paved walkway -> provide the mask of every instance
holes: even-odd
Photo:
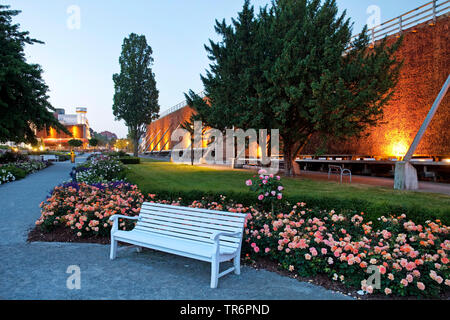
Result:
[[[210,264],[177,256],[146,250],[139,254],[132,247],[120,247],[117,260],[109,261],[109,246],[92,244],[26,243],[27,233],[40,215],[38,204],[44,200],[55,185],[69,179],[70,163],[57,163],[49,168],[30,176],[23,180],[0,186],[0,262],[0,299],[166,299],[221,299],[225,300],[246,299],[346,299],[350,297],[310,284],[302,282],[270,272],[243,266],[241,276],[229,275],[219,280],[219,289],[209,289],[210,271]],[[66,284],[70,274],[66,273],[68,266],[79,266],[81,273],[81,290],[69,290]]]

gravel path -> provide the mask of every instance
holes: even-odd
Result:
[[[272,300],[281,299],[349,299],[349,297],[308,283],[304,283],[275,273],[243,266],[241,276],[231,274],[219,280],[219,289],[209,289],[210,271],[210,264],[150,250],[146,250],[138,254],[133,247],[120,247],[117,260],[109,261],[109,246],[93,244],[26,243],[28,232],[40,215],[39,203],[44,200],[55,185],[69,179],[68,175],[72,166],[70,163],[57,163],[49,168],[30,176],[23,180],[0,186],[0,250],[0,299],[84,299],[135,299],[139,300],[166,299],[188,300],[217,299],[221,300],[252,299]],[[69,266],[77,266],[80,271],[80,289],[68,289],[67,282],[71,274],[67,273]]]

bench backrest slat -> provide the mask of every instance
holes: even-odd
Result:
[[[184,211],[192,211],[198,213],[204,213],[209,214],[213,213],[219,215],[234,217],[241,218],[246,216],[246,214],[242,213],[224,211],[220,211],[207,209],[200,208],[182,207],[181,206],[178,208],[183,208]],[[178,207],[176,206],[165,204],[157,203],[145,202],[141,205],[144,207],[157,208],[167,208],[171,209],[176,208]]]
[[[243,232],[243,228],[245,220],[246,214],[240,214],[209,210],[156,204],[150,203],[143,203],[140,215],[135,229],[142,232],[148,232],[195,241],[210,243],[214,242],[210,239],[212,234],[219,231],[234,232]],[[240,245],[241,239],[227,236],[222,236],[220,240],[220,245],[236,248]]]
[[[170,210],[170,212],[177,211],[177,208],[182,208],[182,213],[194,216],[203,217],[210,215],[218,219],[222,219],[230,221],[242,222],[244,218],[245,220],[246,214],[238,213],[234,213],[223,211],[212,210],[196,208],[166,205],[157,204],[149,203],[144,203],[141,207],[145,209],[148,208],[152,210],[165,211]]]

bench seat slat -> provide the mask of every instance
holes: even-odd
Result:
[[[144,232],[148,232],[152,233],[153,232],[164,233],[164,234],[176,237],[186,237],[191,239],[209,243],[215,243],[210,238],[210,234],[200,233],[190,230],[183,229],[185,230],[178,229],[171,227],[159,225],[146,224],[148,225],[144,225],[136,226],[135,229]],[[221,236],[220,239],[222,244],[229,246],[235,247],[239,246],[240,239],[226,236]]]
[[[185,215],[180,212],[168,212],[158,211],[146,212],[141,210],[140,216],[148,218],[155,217],[164,217],[168,218],[175,219],[180,223],[184,223],[188,222],[193,224],[197,222],[201,223],[205,223],[208,225],[222,226],[227,226],[231,227],[238,228],[242,226],[243,222],[237,222],[222,220],[218,220],[213,218],[205,217],[199,217],[195,216]]]
[[[215,243],[208,238],[184,233],[176,233],[163,229],[150,228],[136,227],[134,230],[144,233],[155,234],[162,235],[175,238],[178,239],[188,239],[195,242],[204,243],[211,245]],[[239,246],[239,242],[236,246],[236,243],[221,240],[220,243],[221,246],[230,247],[235,249]]]
[[[161,234],[150,234],[146,232],[134,231],[118,231],[115,233],[115,237],[118,241],[125,240],[132,240],[143,244],[148,243],[146,244],[162,247],[173,250],[185,252],[209,258],[212,256],[213,250],[213,245],[211,244],[194,241],[187,239],[169,237]],[[220,245],[220,254],[234,254],[237,249]]]
[[[244,218],[248,215],[245,213],[237,213],[226,211],[211,210],[202,208],[182,207],[178,207],[176,206],[163,204],[146,202],[141,205],[147,207],[151,208],[156,207],[173,209],[175,208],[179,208],[183,210],[184,211],[189,211],[208,214],[216,214],[226,216],[241,218]]]

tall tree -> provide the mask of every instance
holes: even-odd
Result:
[[[147,43],[145,36],[132,33],[129,37],[124,39],[121,55],[119,59],[121,70],[120,74],[114,74],[113,78],[115,89],[113,112],[117,120],[124,120],[129,130],[129,133],[133,141],[134,155],[138,156],[139,141],[146,132],[146,128],[151,122],[159,117],[158,113],[160,109],[158,102],[159,92],[156,87],[156,83],[155,76],[151,68],[153,64],[152,49]]]
[[[342,138],[358,135],[368,127],[374,125],[382,118],[383,108],[392,97],[401,66],[395,55],[401,43],[401,39],[390,47],[383,41],[371,50],[366,27],[355,41],[351,42],[353,26],[345,11],[340,15],[335,0],[275,0],[270,7],[263,7],[256,18],[249,1],[245,1],[243,10],[230,26],[216,22],[216,32],[223,37],[219,43],[210,42],[210,46],[206,48],[212,62],[209,72],[202,79],[211,107],[191,91],[187,96],[189,104],[206,119],[208,124],[218,129],[237,127],[243,129],[279,129],[285,163],[285,175],[297,174],[295,159],[314,133]],[[352,50],[346,51],[351,46]]]
[[[36,130],[47,130],[51,127],[67,134],[72,135],[54,116],[52,111],[55,111],[48,100],[48,88],[42,78],[42,70],[39,65],[26,63],[24,48],[26,44],[31,45],[37,43],[42,44],[43,42],[30,38],[28,32],[19,30],[20,25],[12,23],[12,18],[21,12],[17,10],[10,10],[8,6],[0,5],[0,142],[12,141],[18,143],[36,143]]]
[[[396,85],[401,65],[394,55],[400,45],[401,39],[389,48],[384,40],[372,50],[369,46],[369,40],[366,27],[355,42],[351,43],[352,25],[345,12],[339,15],[336,0],[277,0],[271,9],[262,15],[262,32],[260,38],[270,39],[270,46],[261,46],[262,50],[266,50],[263,82],[258,89],[257,99],[273,121],[273,126],[279,129],[282,142],[286,175],[292,175],[296,173],[295,159],[314,133],[331,134],[340,138],[358,135],[369,126],[376,124],[383,114],[383,108],[393,95],[393,89]],[[352,45],[353,50],[345,52]]]

